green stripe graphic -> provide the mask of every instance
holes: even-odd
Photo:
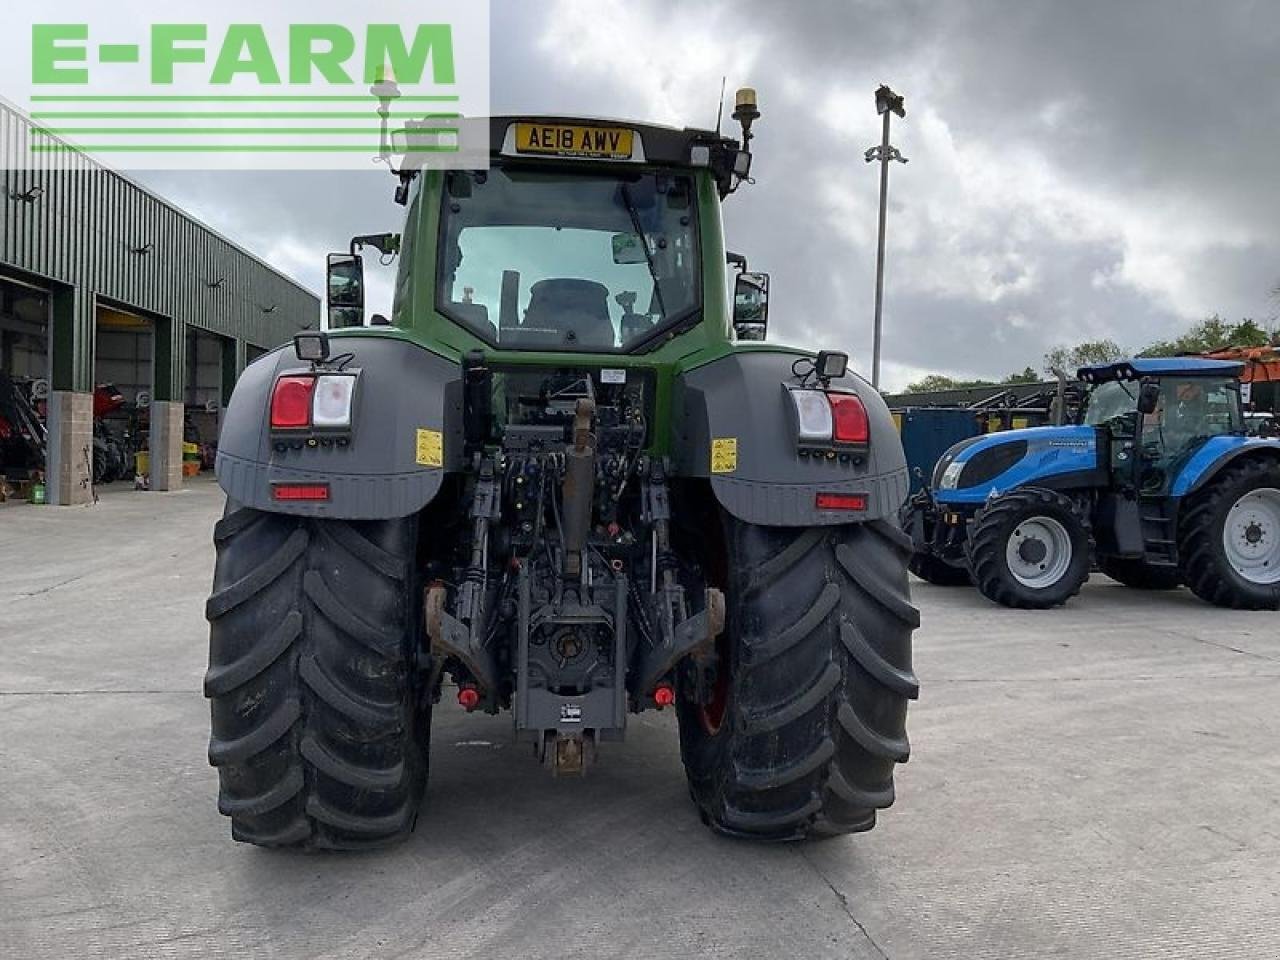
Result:
[[[84,139],[74,145],[47,141],[30,144],[31,154],[83,151],[106,153],[216,153],[220,154],[307,153],[379,153],[378,99],[368,94],[280,94],[75,94],[33,94],[31,118],[41,124],[35,131],[48,137],[71,134]],[[421,127],[411,130],[402,125],[412,122],[461,120],[457,112],[425,112],[461,102],[458,95],[403,94],[388,107],[389,133],[402,136],[459,134],[458,125]],[[395,150],[399,154],[460,153],[458,143],[409,143]],[[137,48],[122,44],[98,46],[100,62],[124,62],[137,58]],[[324,138],[359,137],[370,142],[324,143]],[[255,125],[218,126],[213,121],[258,121]],[[290,142],[254,143],[257,137]],[[206,138],[229,138],[236,142],[207,142]],[[146,143],[144,139],[154,137],[167,142]],[[94,143],[97,138],[109,138],[115,142]],[[332,122],[336,126],[322,126],[317,123]],[[364,121],[356,125],[340,121]]]
[[[95,127],[48,127],[36,128],[36,132],[55,135],[68,134],[144,135],[213,135],[236,134],[260,135],[275,134],[328,135],[379,135],[380,129],[365,127],[346,128],[336,127],[209,127],[121,127],[99,126]],[[413,134],[426,133],[457,133],[456,127],[423,127],[411,131],[404,129],[392,129],[389,133]]]
[[[247,153],[268,152],[370,152],[377,154],[380,148],[379,144],[359,145],[346,144],[324,145],[302,144],[189,144],[104,144],[98,145],[32,144],[29,149],[34,153],[75,152],[86,150],[97,152],[173,153],[184,152],[218,152],[225,153],[242,152]],[[431,153],[460,152],[457,145],[408,145],[397,150],[397,153]]]
[[[288,102],[307,103],[338,102],[375,102],[376,98],[368,94],[357,96],[325,95],[304,96],[300,95],[235,95],[213,96],[191,95],[32,95],[31,102],[102,102],[106,103],[121,102],[150,102],[163,103],[196,102],[220,103],[229,102]],[[460,97],[453,95],[427,96],[422,95],[401,95],[395,102],[458,102]]]
[[[374,115],[371,111],[357,112],[282,112],[275,111],[235,112],[135,112],[65,111],[32,111],[31,118],[43,120],[58,119],[122,119],[135,120],[158,119],[290,119],[361,119],[368,120]],[[442,119],[444,115],[391,114],[388,119],[403,121],[425,118]]]

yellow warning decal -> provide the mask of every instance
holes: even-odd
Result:
[[[711,445],[711,458],[710,468],[712,473],[730,473],[736,470],[738,461],[738,443],[737,438],[713,438]]]
[[[431,467],[443,467],[443,440],[441,432],[432,430],[419,428],[416,432],[416,461],[419,465]]]

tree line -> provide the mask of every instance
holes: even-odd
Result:
[[[1080,366],[1110,362],[1134,356],[1145,357],[1167,357],[1210,352],[1229,347],[1259,347],[1280,344],[1276,331],[1266,329],[1250,318],[1234,323],[1214,314],[1201,321],[1179,336],[1170,340],[1158,340],[1137,351],[1126,349],[1112,339],[1091,340],[1069,346],[1065,345],[1055,346],[1044,355],[1042,371],[1038,371],[1029,366],[1022,371],[1011,373],[1001,380],[980,379],[962,380],[939,374],[930,374],[908,385],[903,392],[913,393],[1033,383],[1056,378],[1056,369],[1071,377]]]

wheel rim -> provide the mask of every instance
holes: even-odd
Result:
[[[1280,582],[1280,488],[1259,488],[1242,495],[1228,512],[1223,531],[1223,542],[1226,555],[1233,569],[1249,582],[1257,584],[1272,584]]]
[[[1033,589],[1042,589],[1054,585],[1065,575],[1073,556],[1073,548],[1070,536],[1062,523],[1052,517],[1034,516],[1025,519],[1014,527],[1006,546],[1006,561],[1011,574],[1020,584]]]
[[[712,736],[718,734],[723,724],[728,705],[730,665],[725,634],[723,630],[716,642],[716,677],[712,688],[710,701],[699,706],[699,718],[705,731]]]

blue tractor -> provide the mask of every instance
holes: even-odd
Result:
[[[911,569],[925,580],[941,584],[974,583],[987,598],[1009,607],[1041,609],[1060,605],[1079,592],[1094,565],[1118,582],[1140,589],[1169,589],[1184,583],[1205,601],[1236,609],[1280,609],[1280,441],[1246,436],[1239,385],[1240,363],[1194,358],[1138,359],[1084,367],[1078,372],[1088,391],[1078,424],[1015,430],[968,439],[952,446],[935,466],[930,486],[907,502],[903,520],[916,545]]]

